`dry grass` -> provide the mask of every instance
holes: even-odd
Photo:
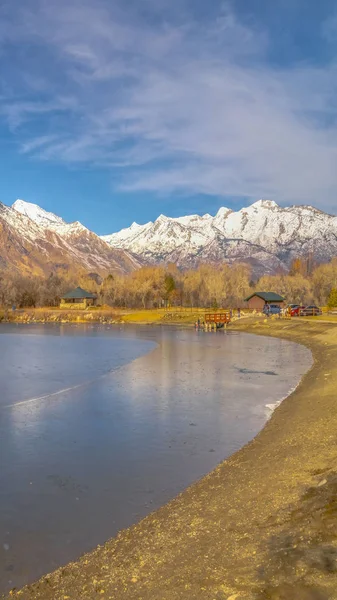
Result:
[[[155,310],[142,310],[138,311],[134,311],[127,313],[122,313],[122,320],[126,322],[135,323],[155,323],[163,319],[164,313],[163,311]]]
[[[138,310],[113,308],[106,305],[87,309],[88,310],[78,309],[69,310],[56,307],[46,307],[18,309],[13,313],[11,310],[7,311],[7,317],[10,321],[19,322],[36,322],[55,321],[78,322],[98,321],[121,322],[139,324],[167,324],[192,326],[199,318],[202,322],[206,312],[220,312],[228,309],[203,308],[197,307],[190,308],[174,307],[155,309],[146,309]],[[324,306],[322,316],[286,318],[290,322],[308,322],[337,323],[337,314],[329,314]],[[254,316],[254,312],[247,310],[241,310],[241,318]],[[0,322],[6,319],[5,309],[0,309]],[[275,320],[284,320],[275,315],[269,318]],[[233,310],[234,317],[237,310]]]
[[[328,322],[334,323],[337,322],[337,314],[322,313],[324,314],[317,316],[305,318],[304,319],[308,320]]]
[[[204,314],[205,309],[148,309],[135,311],[124,313],[122,316],[122,320],[126,322],[135,323],[151,324],[152,323],[169,323],[167,322],[175,323],[194,324],[196,320]]]

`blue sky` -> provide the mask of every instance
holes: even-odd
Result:
[[[337,212],[337,6],[335,0],[277,0],[235,0],[231,2],[188,0],[3,0],[0,9],[0,130],[1,176],[0,199],[8,205],[19,197],[57,213],[67,220],[79,220],[98,233],[110,233],[135,222],[153,221],[161,212],[170,216],[217,211],[223,205],[236,209],[259,198],[270,198],[283,205],[308,203],[333,213]]]

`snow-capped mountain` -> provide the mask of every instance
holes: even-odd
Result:
[[[17,199],[12,206],[14,210],[26,216],[36,223],[36,224],[46,228],[52,228],[66,225],[66,222],[60,217],[50,212],[45,211],[44,209],[35,204],[24,201],[25,200]]]
[[[256,275],[281,269],[287,270],[293,258],[313,253],[317,261],[324,262],[337,255],[337,218],[310,206],[295,206],[283,208],[270,200],[260,200],[236,212],[224,207],[213,217],[208,214],[201,216],[197,215],[175,218],[171,218],[161,215],[156,221],[141,225],[134,223],[128,228],[102,238],[112,246],[130,251],[143,261],[148,263],[173,262],[183,267],[194,266],[201,262],[214,262],[223,261],[232,262],[243,261],[251,264]]]
[[[202,262],[245,262],[250,264],[255,276],[278,270],[287,270],[293,258],[313,254],[316,261],[325,262],[337,255],[337,218],[310,206],[295,206],[284,208],[269,200],[260,200],[251,205],[236,212],[222,207],[214,217],[209,214],[171,218],[161,215],[154,221],[141,225],[134,223],[129,227],[113,234],[100,237],[78,222],[67,223],[60,217],[28,202],[17,200],[11,208],[0,203],[0,269],[13,266],[27,272],[49,272],[57,266],[67,269],[74,267],[101,274],[116,272],[128,272],[137,268],[142,264],[156,264],[173,262],[183,268],[193,267]]]
[[[56,232],[63,236],[70,236],[75,233],[86,232],[91,232],[78,221],[72,223],[68,223],[58,216],[53,213],[45,211],[44,209],[35,204],[18,199],[14,203],[12,207],[15,211],[27,217],[43,229],[48,229]]]
[[[117,272],[128,272],[140,266],[139,261],[128,252],[121,249],[114,249],[98,236],[79,223],[67,223],[59,217],[23,200],[17,200],[11,208],[0,203],[0,269],[14,268],[22,272],[42,274],[60,268],[67,270],[75,269],[90,272],[96,272],[102,275]]]

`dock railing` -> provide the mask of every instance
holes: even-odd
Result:
[[[213,323],[218,324],[225,324],[229,323],[231,319],[229,310],[228,312],[210,313],[206,313],[205,316],[205,323],[209,324]]]

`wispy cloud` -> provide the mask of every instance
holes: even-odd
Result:
[[[122,2],[62,0],[56,5],[45,0],[31,0],[23,8],[15,1],[7,7],[0,51],[0,61],[12,56],[11,68],[5,68],[0,77],[0,113],[16,136],[23,152],[41,159],[72,163],[83,162],[118,170],[120,189],[131,191],[147,190],[156,193],[182,192],[255,197],[268,196],[282,202],[312,202],[323,207],[337,207],[337,143],[336,62],[316,66],[302,64],[275,68],[268,61],[268,49],[272,43],[267,32],[242,24],[226,4],[221,4],[202,19],[184,3],[143,3],[143,12],[131,1],[126,9]],[[13,51],[19,42],[22,52],[19,57]]]
[[[42,135],[44,136],[37,137],[21,145],[21,150],[22,154],[29,153],[39,150],[45,147],[50,147],[51,144],[55,143],[58,139],[58,135]]]
[[[76,107],[76,99],[69,98],[59,96],[56,100],[41,101],[37,100],[22,101],[15,98],[11,101],[5,98],[0,107],[0,115],[2,114],[7,120],[9,126],[12,131],[17,129],[21,125],[36,118],[40,118],[44,115],[53,115],[62,112],[67,114]]]

